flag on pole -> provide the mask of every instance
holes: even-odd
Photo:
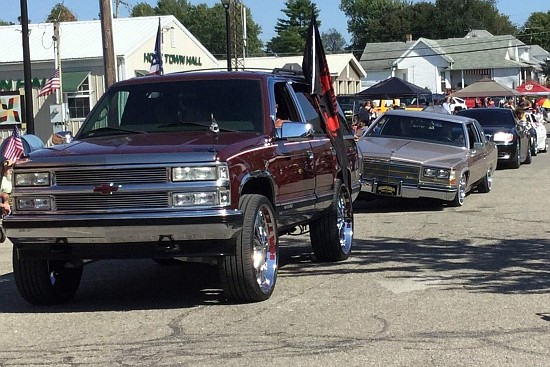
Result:
[[[58,89],[60,88],[60,84],[59,69],[55,69],[54,73],[51,76],[46,82],[40,91],[38,95],[38,97],[39,97],[53,93]]]
[[[5,147],[3,154],[5,160],[13,161],[14,162],[18,160],[24,153],[24,149],[20,133],[18,128],[15,125],[12,134],[8,139],[9,139]]]
[[[338,106],[326,57],[317,25],[314,10],[312,8],[312,14],[307,36],[304,54],[302,64],[302,70],[307,81],[311,87],[310,93],[321,115],[321,122],[326,130],[332,144],[335,149],[338,162],[344,172],[348,166],[348,162],[344,140],[340,128],[340,123],[338,113]],[[348,188],[349,186],[347,174],[343,174],[344,182]]]
[[[153,57],[150,68],[149,73],[151,76],[152,74],[159,75],[163,75],[163,64],[161,51],[162,35],[162,31],[159,17],[159,21]]]

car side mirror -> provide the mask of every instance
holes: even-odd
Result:
[[[474,142],[473,147],[474,150],[481,149],[483,146],[483,144],[479,142]]]
[[[293,121],[285,121],[280,128],[277,128],[278,132],[278,136],[284,139],[301,138],[310,138],[314,136],[314,130],[312,125],[308,123],[299,122]]]

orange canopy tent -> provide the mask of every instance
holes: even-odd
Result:
[[[517,87],[516,90],[522,94],[527,95],[550,95],[550,88],[548,88],[536,82],[531,80],[524,83]]]

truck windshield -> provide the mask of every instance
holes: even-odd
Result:
[[[256,80],[222,79],[202,80],[170,81],[129,85],[111,88],[100,100],[97,105],[86,119],[76,138],[83,138],[91,136],[127,133],[145,133],[175,131],[206,131],[213,122],[217,123],[220,132],[244,131],[249,132],[264,132],[260,82]]]

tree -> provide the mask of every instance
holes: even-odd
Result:
[[[321,39],[324,47],[327,52],[336,52],[341,51],[346,47],[346,42],[344,38],[340,32],[333,28],[329,28],[327,32],[323,32],[321,35]]]
[[[77,19],[70,9],[65,6],[61,3],[57,3],[52,9],[50,13],[46,19],[46,22],[52,23],[55,22],[66,22],[77,21]]]
[[[532,13],[527,20],[522,28],[522,30],[517,37],[525,43],[538,45],[547,51],[550,51],[550,10],[547,13],[539,12]]]
[[[267,44],[267,51],[280,54],[303,53],[308,28],[311,17],[312,9],[317,19],[319,11],[316,5],[309,0],[287,0],[285,3],[285,8],[281,10],[286,16],[286,18],[278,18],[275,28],[277,35],[270,40]],[[317,26],[320,27],[320,22],[317,20]]]
[[[206,4],[192,5],[186,0],[158,0],[155,7],[143,2],[135,5],[129,15],[133,17],[142,16],[167,15],[172,15],[178,19],[187,29],[192,34],[214,55],[218,57],[225,57],[226,53],[225,16],[225,10],[220,3],[216,3],[214,6],[210,7]],[[261,27],[254,22],[249,10],[247,12],[247,50],[249,54],[260,53],[264,45],[259,38]]]
[[[0,26],[15,25],[15,23],[11,22],[7,22],[7,21],[0,20]]]

